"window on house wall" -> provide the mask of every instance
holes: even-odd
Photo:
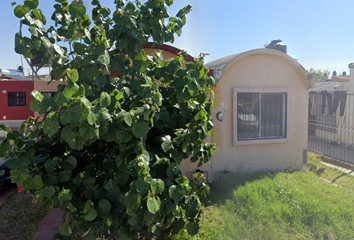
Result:
[[[248,93],[237,92],[237,137],[238,141],[249,140],[273,139],[286,138],[286,119],[287,93]]]
[[[56,92],[41,92],[42,94],[45,98],[49,98],[54,97]]]
[[[8,92],[8,106],[26,106],[26,92]]]

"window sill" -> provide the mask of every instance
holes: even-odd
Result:
[[[265,144],[269,144],[284,143],[288,141],[288,139],[286,138],[280,138],[278,139],[268,139],[250,140],[240,140],[242,141],[235,140],[234,145],[235,146],[248,145]]]

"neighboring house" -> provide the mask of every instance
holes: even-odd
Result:
[[[33,90],[37,90],[43,93],[45,97],[49,97],[54,96],[54,94],[57,90],[57,85],[63,82],[53,81],[48,86],[48,81],[33,80],[22,76],[22,72],[15,70],[0,70],[0,124],[5,124],[9,126],[14,128],[18,128],[22,122],[30,116],[37,117],[30,109],[30,103],[32,98],[31,93]]]
[[[338,159],[353,163],[354,155],[354,107],[354,63],[349,63],[350,74],[348,77],[344,71],[342,76],[337,76],[333,73],[331,81],[323,82],[317,82],[314,88],[310,90],[309,127],[309,150],[316,152]]]
[[[204,66],[210,68],[217,84],[215,90],[215,108],[212,112],[215,126],[207,140],[216,144],[216,152],[212,157],[211,163],[205,164],[199,168],[190,162],[184,161],[180,168],[184,173],[193,172],[197,169],[208,172],[209,180],[213,180],[225,172],[239,172],[272,171],[292,169],[301,169],[307,160],[308,97],[308,90],[310,86],[305,69],[296,61],[285,53],[270,49],[257,49],[222,58],[208,63]]]

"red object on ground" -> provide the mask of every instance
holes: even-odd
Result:
[[[18,193],[22,192],[23,191],[23,187],[19,186],[18,189]]]

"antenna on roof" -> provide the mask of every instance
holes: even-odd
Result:
[[[266,38],[266,43],[263,45],[262,45],[265,49],[266,47],[268,44],[267,45],[267,40]]]

